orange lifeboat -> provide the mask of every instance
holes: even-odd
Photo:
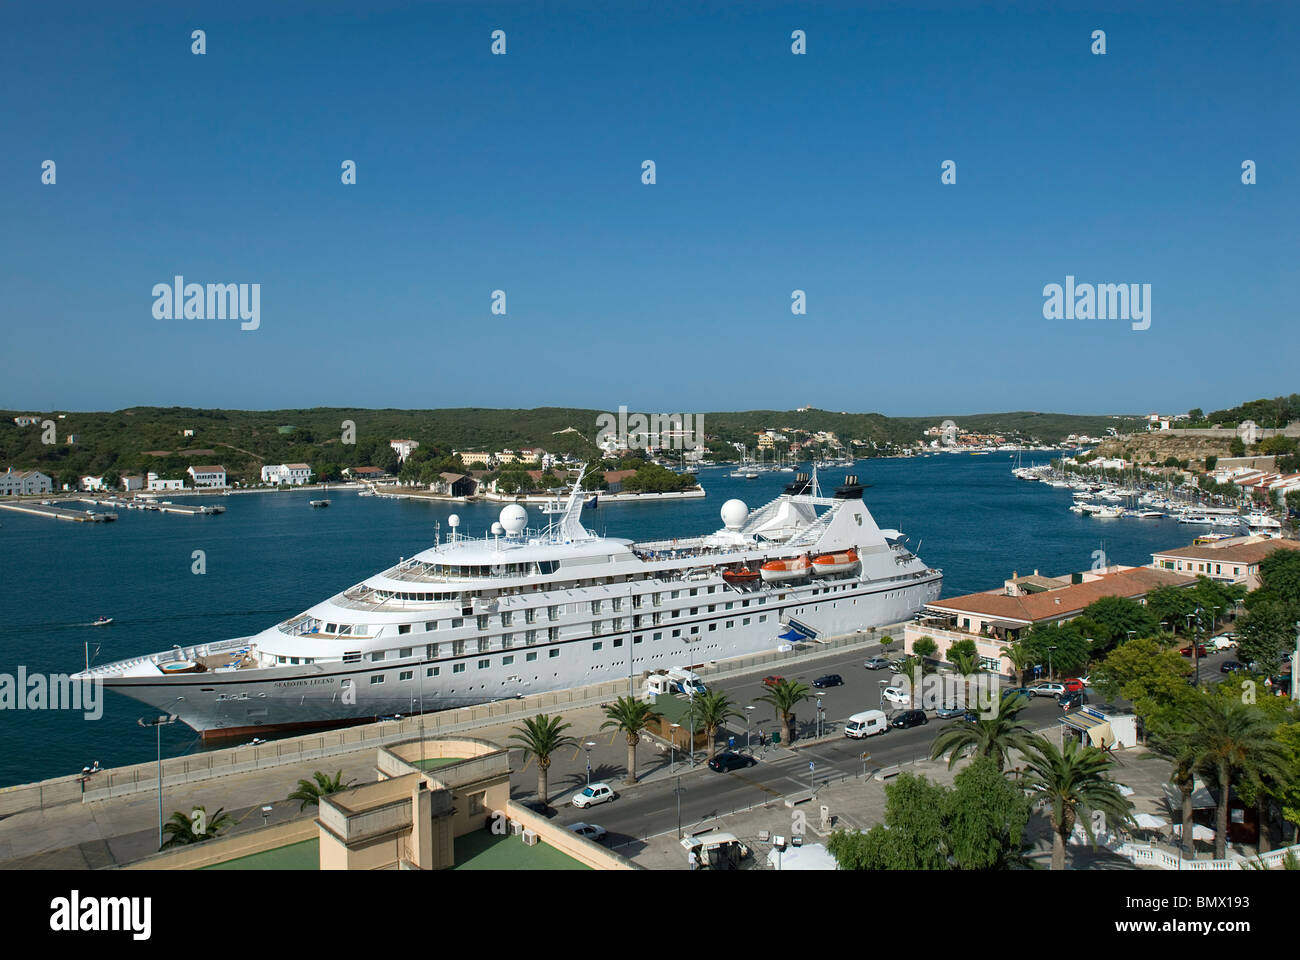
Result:
[[[820,555],[812,560],[812,571],[815,576],[824,576],[848,572],[852,570],[858,563],[858,556],[855,550],[851,549],[847,551]]]
[[[795,558],[776,560],[764,563],[761,568],[761,576],[764,582],[775,582],[795,579],[807,576],[811,572],[812,565],[807,555]]]
[[[744,585],[753,583],[759,580],[760,576],[758,571],[751,570],[747,567],[744,567],[739,570],[726,570],[722,572],[722,577],[724,581],[730,584]]]

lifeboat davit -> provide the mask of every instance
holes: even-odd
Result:
[[[760,576],[758,571],[750,570],[747,566],[738,570],[726,570],[722,572],[722,577],[727,583],[743,585],[753,583],[759,580]]]
[[[847,551],[820,555],[814,558],[812,562],[812,573],[816,576],[824,576],[849,572],[855,568],[858,563],[858,556],[855,550],[851,549]]]
[[[761,566],[761,576],[764,582],[775,582],[795,579],[807,576],[811,570],[812,565],[807,555],[795,558],[770,561]]]

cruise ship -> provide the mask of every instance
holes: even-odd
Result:
[[[942,571],[929,567],[907,547],[902,532],[877,527],[854,476],[823,497],[814,474],[798,474],[777,498],[752,511],[741,500],[728,500],[721,509],[722,529],[705,536],[645,542],[596,535],[580,523],[584,494],[578,480],[566,498],[543,506],[547,524],[532,529],[524,506],[510,503],[481,539],[460,534],[455,515],[447,539],[255,635],[188,646],[103,665],[90,665],[79,675],[175,716],[207,738],[344,724],[447,709],[624,678],[638,686],[646,672],[678,666],[689,667],[777,648],[793,635],[814,639],[908,619],[940,594]]]

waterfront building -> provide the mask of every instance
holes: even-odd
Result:
[[[1220,582],[1245,585],[1249,591],[1260,586],[1259,564],[1267,556],[1277,549],[1300,549],[1300,542],[1256,536],[1230,538],[1210,544],[1194,545],[1153,553],[1151,567],[1163,571],[1173,571],[1195,576],[1205,576]]]
[[[15,471],[11,468],[4,473],[0,475],[0,495],[31,495],[53,493],[53,481],[51,477],[37,471]]]
[[[165,491],[180,490],[184,489],[184,481],[180,479],[163,479],[153,472],[149,472],[146,476],[146,489],[149,491]]]
[[[89,492],[100,492],[106,489],[103,476],[83,476],[81,479],[81,490]]]
[[[268,483],[295,485],[302,485],[310,482],[312,474],[310,466],[304,463],[264,465],[261,470],[261,482]]]
[[[195,488],[210,487],[223,487],[227,485],[226,471],[223,465],[201,465],[188,467],[186,471],[190,476]]]
[[[607,485],[608,492],[612,494],[618,493],[622,491],[624,481],[631,477],[636,475],[637,470],[628,470],[608,471],[604,472],[603,477]]]
[[[18,416],[13,418],[13,422],[20,427],[25,427],[39,424],[42,419],[38,416]]]
[[[1196,582],[1192,575],[1145,567],[1112,566],[1099,571],[1091,570],[1053,578],[1035,574],[1022,577],[1014,573],[1001,588],[926,603],[924,617],[905,626],[904,651],[911,653],[915,641],[926,635],[938,646],[933,658],[944,661],[949,646],[961,640],[974,640],[981,668],[1010,676],[1015,670],[1001,648],[1018,639],[1032,626],[1068,621],[1082,614],[1089,605],[1103,597],[1120,596],[1142,601],[1150,591],[1162,586],[1190,586]]]
[[[145,478],[141,475],[132,475],[128,476],[123,476],[119,479],[124,492],[130,492],[143,489],[145,484]]]
[[[463,464],[467,467],[475,463],[480,463],[487,467],[491,467],[493,460],[493,455],[484,450],[470,451],[463,451],[455,450],[452,455],[460,457]]]
[[[342,471],[344,475],[365,481],[376,481],[386,478],[390,475],[381,468],[370,466],[357,466],[359,467],[346,468]]]
[[[441,472],[438,480],[431,484],[431,491],[454,497],[468,497],[473,495],[477,487],[477,481],[468,475],[450,472]]]

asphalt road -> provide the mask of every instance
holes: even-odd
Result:
[[[909,729],[896,729],[860,741],[837,735],[848,717],[860,711],[880,708],[880,688],[893,677],[889,670],[867,671],[862,664],[872,653],[860,650],[818,659],[783,674],[788,678],[809,684],[822,674],[839,673],[845,684],[813,693],[822,699],[829,738],[794,751],[757,748],[757,730],[769,734],[780,727],[769,706],[758,702],[750,715],[756,765],[723,774],[703,768],[704,754],[699,754],[695,772],[679,756],[675,767],[680,777],[641,784],[626,791],[622,786],[623,764],[593,767],[593,780],[606,780],[619,794],[614,801],[582,810],[570,805],[568,792],[555,800],[555,823],[596,822],[608,829],[613,846],[677,829],[679,821],[684,827],[806,790],[813,784],[854,775],[872,769],[928,757],[934,738],[946,724],[965,721],[931,719],[927,724]],[[762,672],[729,680],[719,685],[742,709],[765,691]],[[1034,728],[1054,727],[1062,712],[1053,698],[1034,697],[1021,716]],[[1211,654],[1199,662],[1202,682],[1218,682],[1220,663],[1234,657],[1235,651]],[[803,740],[811,736],[816,712],[815,700],[801,705],[797,718]],[[642,773],[670,763],[639,746]],[[744,723],[738,723],[730,731],[743,753],[746,740]],[[574,789],[585,783],[585,769],[567,778]]]

